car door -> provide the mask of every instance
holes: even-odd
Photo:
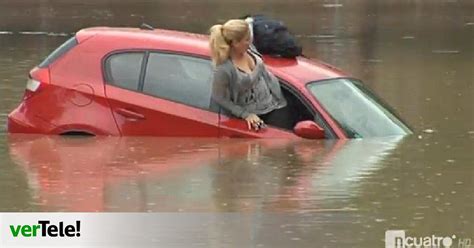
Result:
[[[266,128],[261,129],[257,131],[248,129],[248,125],[245,120],[231,116],[231,115],[222,109],[219,109],[220,113],[219,125],[220,129],[220,136],[223,137],[251,138],[298,138],[292,131],[292,130],[280,128],[269,123],[268,122]],[[292,105],[288,104],[282,112],[291,111]]]
[[[260,131],[248,130],[247,124],[244,120],[230,116],[220,109],[220,136],[225,137],[236,137],[249,138],[253,137],[260,138],[299,138],[293,131],[293,128],[298,122],[308,120],[314,121],[314,122],[324,129],[326,138],[335,138],[337,137],[332,129],[327,122],[308,100],[306,100],[306,97],[288,82],[280,81],[282,92],[287,102],[287,106],[277,112],[281,115],[282,123],[274,123],[275,125],[271,123],[267,123],[267,128],[259,130]]]
[[[105,61],[106,81],[106,93],[111,105],[112,111],[122,135],[184,136],[203,137],[218,137],[218,114],[209,110],[211,95],[211,64],[208,60],[191,56],[158,52],[133,52],[122,52],[109,56]]]
[[[241,138],[298,138],[295,134],[287,130],[283,130],[273,126],[269,125],[265,128],[258,131],[252,130],[248,130],[248,125],[244,120],[229,116],[225,114],[221,114],[220,123],[219,121],[220,129],[220,137]]]

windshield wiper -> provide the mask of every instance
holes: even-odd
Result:
[[[362,138],[362,137],[357,131],[350,127],[346,125],[342,124],[339,125],[346,131],[346,132],[349,137],[354,138]]]

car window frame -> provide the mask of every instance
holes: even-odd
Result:
[[[314,107],[310,102],[304,95],[303,93],[293,86],[287,81],[275,75],[279,81],[281,86],[286,90],[287,90],[297,98],[306,108],[313,116],[313,121],[319,125],[325,130],[326,130],[330,137],[325,137],[325,139],[336,139],[337,137],[334,130],[324,118],[318,110],[314,108]],[[231,118],[238,119],[238,118],[225,111],[219,111],[219,114]],[[267,125],[272,128],[273,128],[290,133],[294,134],[291,130],[285,129],[271,125]]]
[[[211,62],[211,58],[208,56],[171,50],[153,49],[119,49],[111,52],[105,55],[102,60],[103,79],[105,83],[115,87],[160,99],[183,105],[197,109],[202,110],[231,118],[237,118],[223,111],[222,112],[220,106],[216,109],[212,109],[212,96],[211,96],[209,109],[198,107],[171,99],[148,94],[143,91],[145,76],[150,53],[156,53],[169,54],[181,56],[186,56],[205,60]],[[128,53],[145,53],[142,62],[138,86],[136,91],[115,85],[108,81],[109,72],[107,69],[106,63],[109,57],[117,54]],[[324,130],[328,130],[330,137],[326,137],[326,139],[333,139],[337,138],[335,131],[323,116],[310,102],[304,95],[303,93],[294,87],[287,81],[277,76],[276,76],[282,86],[303,103],[303,104],[310,112],[313,116],[316,123],[321,126]],[[290,130],[279,128],[280,127],[270,126],[272,127],[289,133],[293,133]],[[326,80],[319,80],[306,83],[305,88],[307,90],[307,85],[314,82],[325,81]]]
[[[178,56],[188,57],[196,59],[201,59],[207,62],[211,63],[211,61],[209,57],[197,55],[197,54],[186,53],[182,52],[165,50],[157,50],[155,49],[151,50],[149,49],[147,54],[146,63],[144,66],[144,70],[143,79],[140,83],[140,93],[153,97],[161,99],[191,107],[202,110],[218,114],[218,112],[212,109],[212,93],[210,96],[209,100],[210,104],[208,108],[203,108],[199,106],[192,105],[188,103],[183,102],[173,99],[165,97],[153,95],[143,91],[144,85],[145,83],[146,69],[148,65],[149,58],[152,53],[154,53]],[[211,89],[211,93],[212,91],[212,83],[210,80],[209,82]],[[212,72],[212,64],[210,68],[211,70],[211,74]]]
[[[118,88],[135,92],[139,92],[139,90],[142,78],[142,74],[144,70],[144,65],[146,65],[147,55],[145,50],[137,49],[138,50],[133,49],[129,50],[129,49],[125,50],[120,50],[114,51],[105,55],[102,60],[101,65],[102,63],[102,74],[104,83]],[[137,89],[134,90],[129,88],[122,87],[113,83],[110,68],[108,65],[108,62],[110,58],[116,55],[125,54],[129,54],[131,53],[143,53],[143,56],[140,69],[139,80],[137,85]]]
[[[131,49],[123,49],[115,50],[106,54],[102,59],[102,69],[103,79],[106,84],[126,90],[135,92],[137,93],[155,98],[164,100],[205,111],[216,114],[220,114],[218,110],[212,109],[212,96],[211,96],[209,108],[204,108],[177,101],[169,98],[161,97],[155,95],[149,94],[143,91],[145,81],[146,69],[148,65],[149,56],[151,53],[172,54],[170,55],[184,56],[193,58],[202,59],[211,63],[211,58],[208,56],[178,51],[171,50],[153,49],[145,49],[133,48]],[[140,52],[144,53],[144,57],[142,61],[138,86],[138,90],[133,90],[115,85],[108,80],[110,77],[110,72],[107,67],[107,62],[110,57],[117,54],[130,53],[140,53]],[[212,82],[209,83],[212,84]]]

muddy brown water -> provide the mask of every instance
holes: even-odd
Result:
[[[385,231],[391,229],[404,229],[413,236],[455,235],[459,238],[474,238],[474,200],[473,187],[474,169],[474,2],[450,0],[422,1],[368,1],[246,1],[83,1],[25,0],[0,2],[0,162],[0,211],[123,211],[146,212],[236,212],[257,213],[278,212],[298,214],[305,217],[298,224],[273,235],[301,247],[354,247],[382,247]],[[413,136],[346,141],[224,140],[210,139],[114,138],[72,138],[29,135],[6,135],[4,129],[7,115],[19,102],[23,93],[28,71],[79,28],[91,26],[136,26],[145,21],[157,27],[203,33],[213,24],[229,18],[257,12],[280,18],[288,25],[303,46],[305,55],[328,62],[361,79],[399,113],[416,130]]]

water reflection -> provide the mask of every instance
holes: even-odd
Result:
[[[71,138],[48,136],[11,135],[8,140],[12,160],[24,170],[36,205],[43,211],[245,211],[253,212],[258,210],[303,212],[308,211],[350,211],[356,208],[341,203],[338,199],[348,199],[358,194],[356,185],[380,166],[379,161],[395,148],[400,138],[364,141],[327,141],[323,142],[280,140],[243,140],[124,138],[103,137],[91,138]]]

